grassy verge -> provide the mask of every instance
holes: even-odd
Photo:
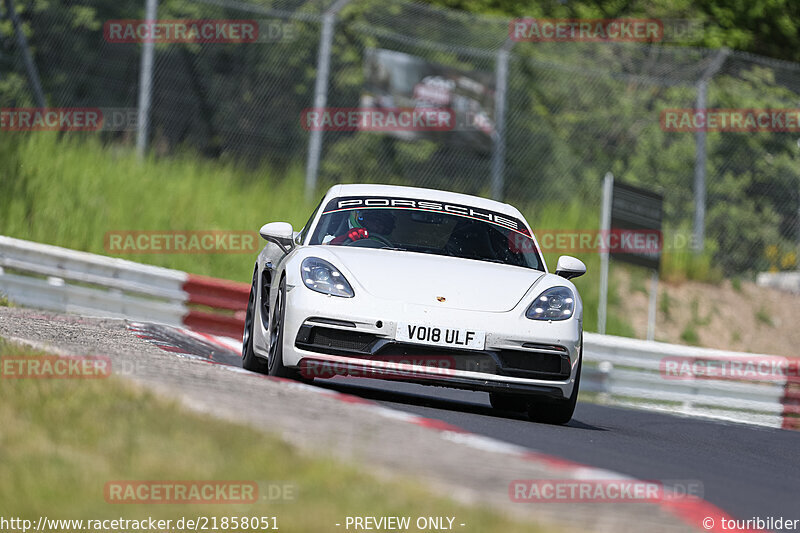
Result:
[[[463,530],[485,532],[538,531],[529,524],[524,525],[487,510],[459,505],[426,492],[421,486],[407,482],[378,482],[361,468],[303,456],[281,440],[246,427],[183,411],[179,407],[113,379],[95,380],[0,379],[0,449],[0,498],[6,515],[36,520],[40,515],[68,519],[148,518],[176,519],[182,516],[277,516],[280,530],[304,532],[331,531],[348,516],[454,516],[467,525]],[[179,505],[108,504],[104,497],[104,484],[120,480],[248,480],[295,486],[294,499],[251,504]],[[39,354],[0,339],[0,356]]]
[[[12,304],[5,295],[1,291],[0,294],[0,307],[10,307],[13,305]]]
[[[103,146],[98,139],[44,133],[26,135],[3,135],[0,141],[0,227],[5,235],[107,255],[104,239],[107,232],[133,230],[140,231],[227,230],[256,232],[266,222],[282,220],[301,227],[313,207],[303,200],[302,172],[295,171],[279,176],[269,169],[249,169],[222,161],[210,161],[187,154],[167,159],[149,159],[139,162],[130,148],[117,146]],[[126,259],[235,280],[250,281],[255,254],[172,254],[153,253],[120,255]]]

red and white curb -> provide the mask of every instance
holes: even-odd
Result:
[[[360,397],[286,379],[254,373],[241,368],[219,363],[201,356],[178,351],[177,347],[169,343],[159,341],[147,333],[144,323],[130,323],[128,327],[136,335],[171,353],[187,354],[191,359],[213,364],[224,370],[278,383],[293,389],[325,396],[344,403],[360,405],[385,418],[408,423],[438,432],[441,438],[449,442],[461,444],[482,452],[497,453],[540,464],[557,471],[571,479],[580,480],[615,480],[636,482],[641,480],[613,471],[585,465],[492,438],[475,434],[440,420],[423,417],[385,407],[377,403]],[[733,520],[733,517],[718,507],[700,498],[687,496],[682,498],[665,498],[653,503],[697,530],[721,533],[728,530],[722,527],[723,520]],[[179,332],[197,339],[206,341],[238,354],[241,342],[230,338],[199,333],[184,329],[175,329]],[[744,529],[739,531],[764,531]]]
[[[225,336],[229,338],[240,334],[244,329],[245,312],[249,299],[250,285],[248,284],[190,274],[187,274],[181,289],[187,294],[186,304],[196,306],[213,309],[213,312],[203,311],[190,307],[188,312],[182,319],[183,325],[196,331],[210,332],[218,336]]]

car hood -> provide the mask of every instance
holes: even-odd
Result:
[[[433,306],[465,310],[477,310],[489,312],[504,312],[513,309],[544,272],[526,268],[479,261],[427,254],[389,250],[325,246],[326,251],[336,257],[336,265],[349,271],[352,275],[346,275],[352,284],[360,286],[375,297],[412,304]]]

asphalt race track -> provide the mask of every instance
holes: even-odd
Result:
[[[800,433],[790,431],[686,418],[657,413],[583,403],[579,403],[574,419],[565,427],[531,423],[516,413],[497,413],[490,407],[487,394],[357,378],[338,378],[319,385],[377,401],[389,407],[444,421],[473,433],[491,437],[584,464],[612,470],[645,480],[698,480],[703,483],[705,499],[740,519],[770,516],[799,519],[798,500],[800,493]]]
[[[373,379],[337,377],[329,380],[315,380],[314,385],[374,401],[386,407],[445,422],[473,433],[493,438],[579,463],[611,470],[644,480],[686,482],[701,481],[704,499],[739,519],[777,517],[800,519],[797,501],[800,494],[800,432],[696,419],[579,402],[574,419],[566,426],[553,426],[528,422],[521,413],[498,413],[490,407],[487,394]],[[239,354],[185,336],[169,328],[154,326],[161,336],[193,353],[222,364],[241,366]]]

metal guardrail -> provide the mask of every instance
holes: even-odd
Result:
[[[793,272],[762,272],[757,275],[756,284],[760,286],[768,287],[792,293],[800,293],[800,270]]]
[[[650,410],[666,411],[690,416],[722,419],[774,427],[800,429],[800,381],[796,378],[798,361],[783,357],[708,349],[588,333],[584,334],[584,365],[581,390],[598,394],[600,401]],[[188,274],[184,272],[0,236],[0,291],[20,305],[57,311],[162,323],[240,339],[250,285]],[[732,379],[728,376],[716,379],[705,376],[671,376],[666,365],[677,361],[706,367],[733,363],[766,362],[775,368],[794,369],[794,377],[771,374],[762,377],[749,376],[745,379]]]
[[[724,351],[588,333],[584,334],[584,372],[581,387],[584,391],[598,393],[601,399],[612,403],[693,416],[707,417],[775,427],[800,428],[800,419],[793,419],[795,399],[792,392],[799,361],[780,356]],[[699,367],[701,372],[693,372]]]
[[[184,272],[7,237],[0,235],[0,291],[20,305],[56,311],[163,323],[174,326],[186,326],[214,334],[240,338],[244,322],[244,312],[249,294],[249,285],[188,274]]]

